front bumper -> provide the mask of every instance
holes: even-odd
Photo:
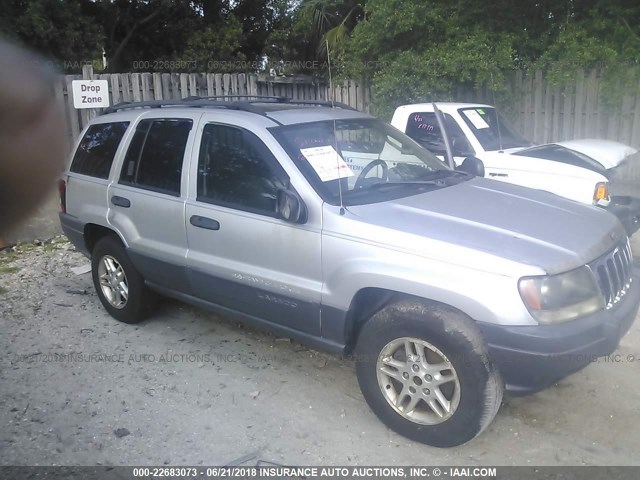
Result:
[[[640,198],[638,198],[627,196],[612,196],[610,204],[605,209],[616,216],[624,226],[627,232],[627,235],[630,236],[640,228]]]
[[[515,395],[524,395],[544,389],[561,379],[585,367],[599,357],[606,356],[615,351],[621,339],[630,328],[638,312],[640,301],[640,270],[634,269],[633,283],[621,301],[609,310],[605,310],[575,321],[554,325],[526,326],[508,326],[483,323],[478,324],[488,345],[490,355],[502,375],[507,391]]]

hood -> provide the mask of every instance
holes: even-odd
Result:
[[[504,153],[510,153],[517,156],[522,156],[541,159],[582,168],[595,172],[608,178],[607,170],[603,165],[587,155],[559,144],[544,144]]]
[[[619,165],[625,158],[638,152],[638,150],[630,146],[614,141],[598,139],[578,139],[569,141],[557,142],[557,144],[581,153],[590,157],[607,169],[613,168]]]
[[[475,178],[452,186],[386,202],[348,207],[349,212],[359,217],[360,221],[395,231],[403,232],[441,243],[442,251],[431,250],[434,245],[401,245],[441,259],[455,254],[447,245],[453,244],[523,264],[539,267],[549,274],[564,272],[591,262],[611,249],[626,237],[623,227],[614,216],[601,209],[571,201],[547,192],[482,178]],[[399,241],[399,237],[391,234],[379,236]]]

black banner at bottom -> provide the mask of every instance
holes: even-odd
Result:
[[[105,466],[73,467],[0,466],[0,480],[115,480],[158,479],[219,479],[223,478],[252,479],[404,479],[410,480],[425,479],[455,479],[464,478],[516,480],[640,480],[640,467],[622,466],[601,467],[597,466],[558,467],[476,466],[302,466],[298,467],[264,464],[259,466],[233,467],[207,466],[125,466],[109,467]]]

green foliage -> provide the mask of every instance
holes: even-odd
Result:
[[[263,53],[268,60],[267,71],[272,68],[276,70],[279,74],[293,74],[301,72],[298,63],[314,57],[314,53],[310,45],[309,36],[309,28],[299,20],[300,14],[298,8],[293,11],[288,13],[271,33],[268,39],[267,44]]]
[[[328,47],[332,52],[344,43],[352,29],[364,18],[364,7],[366,0],[303,0],[300,6],[300,21],[307,27],[309,40],[315,48],[316,57],[325,58]]]
[[[70,65],[79,65],[83,63],[101,60],[103,36],[101,29],[88,14],[92,4],[86,0],[72,2],[61,0],[9,0],[4,2],[0,14],[0,30],[5,35],[47,57],[57,66],[63,69]]]
[[[0,30],[6,35],[47,56],[68,73],[79,71],[83,63],[92,62],[95,69],[102,64],[102,50],[106,52],[109,72],[122,72],[146,70],[161,71],[175,69],[171,66],[182,65],[177,59],[198,60],[202,72],[213,58],[221,65],[240,65],[236,61],[249,60],[257,65],[266,49],[272,32],[282,28],[289,20],[295,0],[12,0],[8,0],[0,11]],[[280,34],[275,40],[289,42],[288,36]]]
[[[528,70],[542,69],[552,82],[559,83],[575,80],[576,70],[598,68],[603,70],[602,96],[610,101],[619,98],[626,89],[636,85],[640,67],[640,4],[627,0],[570,2],[562,1],[538,2],[497,0],[488,4],[464,0],[451,1],[437,0],[426,2],[419,0],[367,0],[363,20],[356,25],[347,41],[341,43],[340,56],[341,76],[369,79],[372,83],[375,112],[387,117],[399,103],[449,99],[460,100],[460,92],[487,87],[498,103],[504,104],[514,99],[516,94],[508,92],[507,74],[515,68]]]
[[[558,86],[574,83],[576,74],[595,69],[599,70],[601,78],[600,89],[600,100],[612,107],[620,103],[625,92],[636,88],[640,72],[640,41],[638,25],[640,18],[640,5],[636,4],[625,8],[620,1],[590,10],[581,18],[563,25],[554,39],[533,66],[546,72],[547,79]],[[631,27],[630,20],[636,27],[637,31]]]
[[[193,71],[232,73],[236,71],[246,71],[244,57],[240,51],[243,36],[242,27],[238,19],[230,14],[221,28],[209,27],[201,31],[196,31],[189,39],[180,59]]]
[[[188,2],[177,0],[96,0],[93,15],[105,34],[104,48],[107,56],[109,72],[126,72],[140,70],[140,65],[151,65],[151,70],[156,65],[158,70],[163,70],[168,61],[174,59],[183,49],[192,33],[196,28],[201,18]]]
[[[0,266],[0,275],[5,274],[12,274],[16,273],[20,271],[20,267],[8,266]]]
[[[283,7],[281,0],[237,0],[230,3],[231,7],[230,11],[240,22],[243,34],[240,51],[243,57],[254,61],[260,59],[265,48],[271,31],[277,27]]]
[[[455,100],[460,88],[476,88],[484,84],[491,84],[498,95],[505,92],[505,72],[514,67],[513,54],[510,35],[497,35],[478,27],[464,28],[456,24],[455,14],[446,5],[439,9],[430,4],[417,1],[408,2],[400,0],[370,0],[367,4],[367,20],[356,26],[351,37],[340,54],[343,75],[371,79],[375,101],[374,110],[380,116],[387,118],[399,104],[405,103],[444,100]]]
[[[508,101],[507,77],[514,68],[529,70],[543,69],[548,79],[557,84],[573,82],[577,70],[601,69],[602,98],[615,103],[628,88],[636,88],[640,72],[640,3],[636,0],[547,0],[539,3],[528,0],[496,0],[486,3],[468,0],[178,0],[6,0],[0,10],[0,31],[51,58],[68,72],[77,72],[84,61],[99,63],[104,47],[111,71],[134,71],[136,61],[146,70],[184,69],[185,64],[198,71],[241,71],[258,70],[266,56],[270,66],[288,74],[301,73],[326,76],[326,46],[328,42],[336,77],[365,79],[372,83],[376,112],[386,116],[399,103],[460,98],[460,92],[481,87],[489,90],[499,103]],[[175,59],[181,60],[176,68],[166,67]]]

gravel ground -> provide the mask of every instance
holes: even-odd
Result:
[[[352,363],[308,349],[297,343],[242,326],[236,322],[177,302],[162,300],[153,318],[135,326],[118,323],[104,312],[92,286],[90,274],[75,275],[70,268],[88,264],[61,236],[41,245],[23,245],[0,256],[0,465],[45,465],[226,464],[248,454],[247,466],[260,460],[290,465],[457,465],[640,465],[640,390],[637,386],[640,362],[627,361],[628,354],[640,359],[640,328],[637,323],[620,344],[620,362],[601,360],[545,391],[529,397],[506,399],[495,421],[480,437],[461,447],[443,450],[414,443],[388,430],[371,413],[360,394]],[[634,249],[640,259],[640,242],[634,239]]]

